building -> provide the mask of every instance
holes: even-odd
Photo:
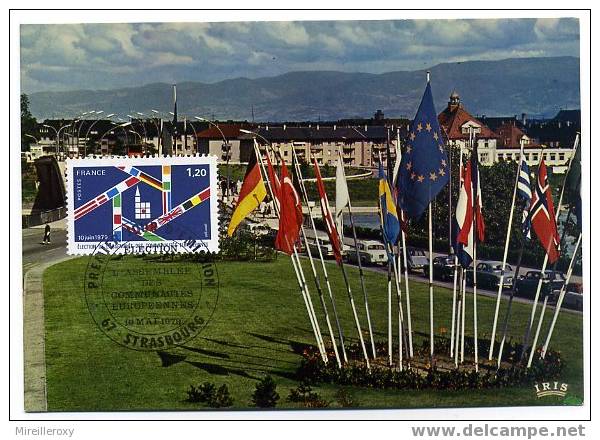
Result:
[[[516,115],[511,117],[487,117],[475,118],[464,109],[457,92],[453,91],[450,97],[447,108],[439,114],[438,119],[450,145],[463,149],[467,148],[470,129],[474,133],[477,143],[479,160],[482,165],[490,165],[499,161],[515,161],[519,159],[520,145],[524,143],[524,156],[529,165],[538,165],[542,157],[554,173],[561,173],[566,170],[572,154],[572,149],[576,134],[580,129],[580,110],[562,110],[550,121],[528,120],[524,113],[519,119]]]
[[[197,133],[198,154],[209,154],[217,156],[221,161],[226,162],[238,163],[247,161],[247,156],[243,161],[240,155],[242,150],[246,150],[253,145],[251,141],[239,130],[244,129],[252,131],[255,127],[251,124],[243,123],[239,124],[231,123],[215,123]],[[244,148],[241,147],[244,142]]]
[[[457,92],[453,91],[449,99],[448,105],[438,116],[438,120],[441,128],[447,139],[448,144],[453,147],[463,150],[469,147],[469,138],[471,131],[474,134],[477,144],[479,159],[480,163],[484,165],[492,165],[496,160],[495,152],[498,136],[485,124],[464,109]]]
[[[303,127],[271,126],[264,126],[257,129],[259,134],[270,141],[274,148],[278,149],[285,162],[291,164],[293,147],[300,161],[312,161],[313,157],[319,165],[334,165],[341,151],[344,165],[351,166],[373,167],[378,161],[379,153],[385,159],[387,151],[387,144],[389,138],[391,152],[395,151],[396,140],[393,127],[377,126],[322,126],[318,123]]]

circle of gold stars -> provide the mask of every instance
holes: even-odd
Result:
[[[446,160],[442,159],[437,170],[434,169],[430,171],[428,175],[417,173],[413,168],[413,164],[412,160],[408,161],[405,166],[406,170],[410,173],[410,179],[418,183],[422,183],[426,181],[436,182],[440,178],[445,176],[447,172],[446,170],[447,164]],[[431,135],[434,141],[438,144],[438,148],[441,153],[445,153],[445,148],[443,142],[440,142],[440,135],[438,134],[438,130],[434,130],[430,122],[425,122],[425,127],[421,121],[416,126],[414,130],[409,133],[410,142],[415,141],[417,134],[420,134],[424,130]],[[406,147],[406,154],[411,154],[413,150],[413,146],[409,143]]]

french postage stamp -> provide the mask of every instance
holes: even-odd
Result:
[[[124,254],[218,252],[217,160],[215,156],[197,156],[180,157],[118,157],[73,159],[67,161],[68,237],[68,253],[76,255],[91,255],[99,244],[111,241],[119,244],[117,253]],[[174,231],[183,229],[189,231],[190,239],[202,242],[203,246],[191,247],[183,245],[180,238]]]

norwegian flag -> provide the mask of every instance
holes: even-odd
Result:
[[[529,213],[532,226],[542,246],[546,252],[550,263],[554,263],[560,255],[559,246],[560,240],[556,223],[556,219],[551,191],[551,188],[548,182],[546,165],[542,158],[539,166],[537,184],[532,198]]]
[[[322,180],[318,164],[315,158],[313,159],[317,183],[320,199],[320,203],[322,215],[325,220],[327,231],[335,258],[338,264],[342,264],[341,246],[337,229],[331,213],[327,196]]]

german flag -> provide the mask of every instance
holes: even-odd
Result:
[[[249,160],[248,166],[245,174],[237,204],[232,216],[228,229],[228,235],[232,236],[239,224],[254,210],[259,206],[266,196],[267,192],[261,174],[259,166],[257,162],[256,154],[252,154]]]

